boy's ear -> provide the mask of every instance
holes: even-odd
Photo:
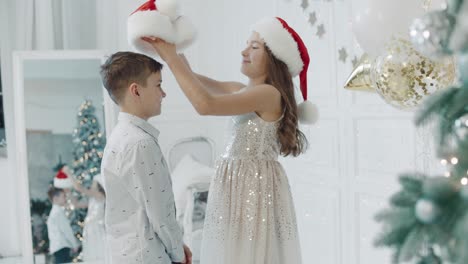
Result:
[[[138,85],[135,83],[131,83],[129,87],[130,94],[133,96],[139,96]]]

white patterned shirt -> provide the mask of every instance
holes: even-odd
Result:
[[[104,186],[106,193],[105,223],[112,264],[128,264],[135,263],[168,264],[172,262],[182,262],[184,258],[182,232],[176,220],[174,198],[171,179],[165,160],[158,144],[159,131],[146,121],[140,118],[121,111],[119,115],[118,122],[107,142],[101,166],[101,173],[104,179]]]
[[[53,204],[52,208],[49,214],[47,221],[47,225],[49,241],[49,252],[52,254],[58,251],[63,248],[69,248],[71,249],[78,248],[79,245],[77,239],[74,235],[73,231],[70,224],[70,220],[66,217],[64,209],[60,206]]]

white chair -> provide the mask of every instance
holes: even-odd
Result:
[[[168,157],[168,165],[171,172],[173,171],[175,167],[178,163],[185,155],[189,154],[196,158],[200,162],[208,166],[212,167],[214,164],[215,151],[215,147],[214,143],[211,139],[201,136],[191,137],[181,139],[173,144],[169,149],[167,157]]]
[[[205,177],[204,180],[196,181],[184,182],[183,189],[185,194],[184,196],[185,210],[178,212],[178,220],[184,231],[184,242],[191,248],[193,255],[193,264],[199,263],[201,241],[202,239],[202,223],[204,219],[204,211],[206,207],[206,195],[209,189],[209,182]],[[214,166],[215,148],[214,142],[208,138],[199,136],[197,137],[184,138],[178,141],[169,149],[167,157],[170,171],[173,173],[180,161],[182,167],[183,159],[189,155],[197,162],[211,168]],[[181,186],[174,186],[176,196],[180,192]],[[193,173],[194,176],[197,172],[188,170],[183,173]],[[190,178],[190,175],[184,175],[184,179]],[[173,183],[180,184],[180,180]],[[194,212],[196,220],[194,224]],[[177,196],[176,198],[176,204],[178,204]],[[172,176],[177,177],[177,175]]]

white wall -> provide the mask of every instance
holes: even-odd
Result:
[[[101,131],[104,131],[103,96],[103,89],[100,79],[27,79],[24,84],[25,88],[25,104],[26,126],[27,130],[46,130],[56,134],[71,134],[74,128],[77,127],[77,115],[79,106],[86,100],[91,100],[96,109],[95,114],[101,127]]]

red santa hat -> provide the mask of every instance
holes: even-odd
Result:
[[[66,173],[64,173],[63,168],[59,170],[54,178],[53,185],[57,188],[61,188],[63,189],[70,188],[73,186],[73,182],[72,181]]]
[[[258,33],[272,53],[276,58],[284,62],[287,66],[292,77],[300,76],[300,88],[304,102],[300,103],[298,106],[298,111],[299,119],[302,123],[311,124],[317,121],[318,117],[318,109],[314,104],[307,100],[307,72],[310,59],[306,46],[298,34],[282,19],[278,17],[273,18],[265,18],[253,25],[252,30]]]
[[[187,47],[193,43],[196,34],[194,26],[191,23],[186,17],[179,14],[179,6],[177,0],[158,0],[156,5],[156,0],[149,0],[131,13],[127,20],[127,33],[129,44],[135,47],[136,50],[151,56],[158,56],[151,45],[141,39],[141,37],[148,36],[152,36],[160,38],[167,42],[175,44],[179,51]]]

